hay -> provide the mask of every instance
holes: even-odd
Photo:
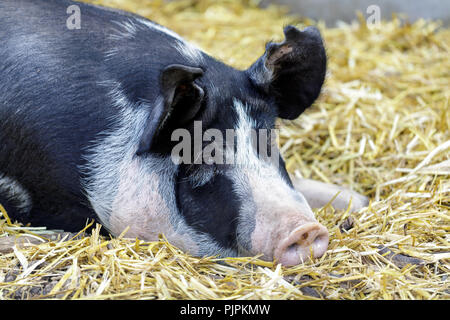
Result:
[[[317,211],[317,219],[330,230],[329,251],[321,258],[288,268],[255,258],[199,259],[185,254],[162,239],[158,242],[146,242],[122,237],[110,239],[99,236],[99,226],[90,234],[59,234],[60,239],[40,240],[49,235],[45,228],[29,227],[11,223],[4,211],[0,220],[0,240],[14,241],[18,237],[27,237],[0,255],[0,299],[276,299],[450,299],[449,280],[450,242],[450,176],[449,48],[450,30],[435,22],[418,21],[412,24],[404,23],[397,16],[383,23],[377,28],[368,30],[360,14],[358,22],[328,29],[323,23],[317,23],[325,38],[329,59],[329,70],[323,93],[319,100],[296,121],[281,123],[280,141],[288,170],[304,177],[346,185],[372,198],[370,206],[357,213],[335,211],[329,206]],[[283,8],[272,6],[262,11],[251,1],[180,1],[174,2],[130,0],[104,0],[95,2],[136,12],[171,28],[209,53],[238,68],[245,68],[263,52],[266,40],[282,40],[282,26],[291,22],[301,27],[314,22],[287,15]]]

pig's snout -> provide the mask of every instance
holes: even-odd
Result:
[[[277,261],[286,266],[298,265],[312,256],[315,258],[320,257],[326,252],[328,246],[329,236],[327,229],[319,223],[314,222],[312,223],[308,223],[294,229],[286,238],[281,240],[279,245],[275,250],[274,257]]]

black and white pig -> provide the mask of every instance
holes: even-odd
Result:
[[[363,206],[367,203],[365,198],[348,190],[309,180],[299,180],[295,189],[280,156],[275,160],[260,155],[259,151],[274,144],[273,133],[276,118],[295,119],[319,97],[326,71],[326,55],[319,31],[312,26],[301,31],[292,26],[284,27],[285,42],[267,43],[265,54],[246,70],[237,70],[218,61],[184,40],[179,35],[160,25],[134,14],[66,0],[0,0],[0,201],[13,219],[34,225],[70,231],[80,230],[90,218],[98,220],[111,235],[118,235],[129,227],[126,236],[155,241],[161,233],[178,248],[199,256],[210,255],[229,256],[262,254],[262,259],[275,260],[285,265],[295,265],[312,256],[319,257],[326,251],[329,239],[327,229],[316,220],[309,203],[319,206],[329,201],[338,189],[342,192],[343,208],[351,196]],[[179,155],[193,161],[178,161],[173,152],[179,141],[173,138],[176,130],[196,136],[195,129],[201,124],[200,134],[233,132],[232,140],[209,139],[237,162],[197,161],[208,140],[201,140],[200,150],[187,157],[184,151]],[[266,142],[255,143],[253,132],[268,131]]]

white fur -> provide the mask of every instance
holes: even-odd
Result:
[[[112,21],[113,23],[117,25],[120,29],[115,29],[113,33],[108,36],[111,40],[132,39],[136,36],[137,30],[137,26],[133,20],[129,19],[128,19],[124,21]]]
[[[109,60],[110,59],[119,53],[119,49],[116,47],[114,47],[110,49],[105,52],[104,57],[105,55],[105,60]]]
[[[192,62],[196,64],[198,64],[202,62],[204,58],[203,57],[201,50],[196,47],[192,44],[188,42],[182,41],[177,41],[174,47],[177,51],[188,59]]]
[[[32,200],[31,196],[27,190],[16,180],[9,177],[1,173],[0,174],[0,194],[9,199],[13,200],[16,205],[16,209],[21,212],[25,213],[30,211],[32,207]]]
[[[200,49],[190,43],[185,41],[181,36],[169,29],[156,23],[142,19],[137,20],[144,25],[152,29],[156,30],[165,34],[177,40],[175,43],[174,48],[181,54],[187,58],[194,63],[199,63],[203,61],[203,55]]]
[[[139,22],[143,25],[155,30],[157,30],[168,35],[168,36],[172,37],[181,41],[184,41],[182,37],[176,33],[169,29],[168,29],[165,27],[151,21],[143,19],[138,19]]]
[[[180,35],[156,23],[143,19],[133,20],[129,18],[127,20],[121,21],[114,21],[112,22],[120,28],[114,30],[109,36],[109,40],[119,41],[125,39],[132,39],[136,37],[138,29],[146,28],[150,28],[159,32],[163,33],[168,36],[174,38],[174,49],[191,62],[197,65],[204,61],[204,59],[202,51],[194,45],[184,40]],[[105,52],[105,59],[108,60],[120,52],[117,47],[113,47]]]
[[[262,67],[253,69],[250,75],[250,76],[256,84],[260,85],[264,85],[269,83],[272,82],[273,78],[273,71],[268,69],[263,62],[262,64],[261,62],[261,66]],[[264,57],[262,59],[266,60],[264,58]]]

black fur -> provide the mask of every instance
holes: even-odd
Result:
[[[215,241],[224,248],[229,248],[236,249],[236,241],[237,221],[239,209],[241,206],[240,199],[232,194],[232,182],[223,174],[215,174],[209,182],[204,185],[197,187],[193,187],[189,177],[188,169],[185,165],[181,165],[177,179],[177,204],[181,213],[185,218],[186,222],[198,231],[210,234]]]
[[[324,81],[326,72],[326,54],[319,31],[313,27],[308,27],[304,31],[300,31],[292,26],[287,26],[283,29],[286,39],[283,43],[268,43],[266,46],[266,53],[249,68],[250,75],[255,72],[260,73],[266,68],[272,72],[269,82],[262,82],[256,81],[256,85],[270,96],[274,98],[279,117],[292,120],[296,118],[317,99],[320,93],[322,85]]]

